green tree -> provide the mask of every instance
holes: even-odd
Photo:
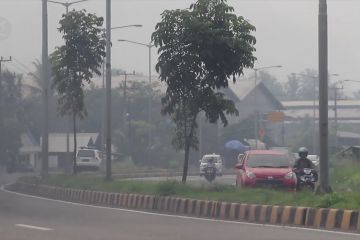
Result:
[[[289,100],[312,100],[317,98],[318,96],[318,81],[317,77],[318,75],[316,71],[311,69],[305,69],[305,70],[298,74],[292,74],[288,76],[288,80],[285,84],[285,95],[284,99]]]
[[[166,96],[162,98],[162,113],[170,115],[176,126],[173,143],[177,150],[185,150],[182,181],[186,183],[190,148],[197,149],[198,142],[196,133],[197,127],[197,115],[203,111],[208,121],[214,123],[220,119],[224,125],[227,125],[226,114],[238,114],[233,102],[224,98],[224,95],[217,90],[228,86],[228,80],[231,76],[235,82],[235,76],[243,73],[243,69],[252,67],[256,58],[253,55],[256,38],[250,34],[256,29],[242,17],[236,16],[232,7],[227,4],[226,0],[198,0],[195,4],[191,4],[190,9],[180,10],[167,10],[162,13],[162,20],[156,26],[152,39],[160,54],[156,68],[162,82],[167,84]]]
[[[77,118],[83,119],[86,115],[86,111],[84,101],[84,92],[83,88],[85,84],[89,84],[94,74],[100,75],[101,65],[105,56],[105,35],[102,28],[103,22],[103,18],[86,12],[85,10],[77,11],[73,10],[61,18],[59,30],[63,35],[65,41],[65,45],[56,48],[55,52],[51,56],[51,60],[53,67],[54,80],[53,85],[58,94],[59,112],[62,116],[67,115],[71,116],[73,121],[74,141],[73,170],[76,175],[76,151],[77,147],[76,134],[77,130],[76,123]]]
[[[21,146],[21,134],[24,129],[22,119],[23,121],[23,110],[21,90],[22,82],[22,76],[14,74],[6,70],[2,72],[2,80],[0,84],[0,99],[1,108],[0,119],[0,161],[11,160],[15,161],[15,159],[7,159],[11,156],[17,157],[19,153],[19,149]]]
[[[292,74],[293,75],[288,75],[288,80],[285,84],[284,89],[284,95],[285,93],[284,99],[287,100],[297,100],[299,99],[299,95],[298,95],[300,87],[300,83],[296,75]]]

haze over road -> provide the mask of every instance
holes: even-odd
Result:
[[[360,235],[341,235],[334,233],[276,227],[214,221],[147,214],[123,210],[118,210],[77,205],[54,201],[18,195],[0,191],[0,239],[5,240],[61,240],[65,239],[78,240],[120,239],[133,240],[174,240],[178,239],[215,240],[221,239],[264,240],[301,240],[305,239],[328,240],[358,240]],[[1,185],[6,182],[5,176],[0,176]]]

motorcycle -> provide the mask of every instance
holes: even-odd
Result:
[[[298,181],[297,185],[297,189],[300,190],[305,189],[303,188],[308,188],[312,191],[316,190],[315,189],[315,184],[318,180],[318,174],[316,170],[315,169],[305,168],[304,169],[296,170],[294,170],[297,176],[297,181]]]
[[[211,183],[212,182],[215,180],[217,174],[216,171],[217,171],[215,165],[216,164],[212,164],[208,163],[208,164],[204,169],[204,176],[207,181]]]

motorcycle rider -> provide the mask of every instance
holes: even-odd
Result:
[[[299,189],[299,182],[300,184],[299,178],[300,171],[306,168],[309,169],[316,169],[315,165],[314,164],[311,160],[307,158],[308,154],[308,149],[305,147],[300,147],[298,151],[299,158],[296,161],[294,165],[293,170],[294,171],[296,175],[298,180],[297,183],[297,189]]]
[[[300,149],[299,147],[298,153],[299,157],[296,161],[294,167],[294,169],[300,170],[301,169],[307,168],[311,169],[315,169],[315,166],[311,160],[307,158],[308,154],[308,149],[305,147],[301,147]]]

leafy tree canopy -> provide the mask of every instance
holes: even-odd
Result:
[[[73,170],[76,175],[76,151],[77,147],[76,136],[76,118],[82,119],[86,115],[86,111],[84,101],[84,92],[83,88],[85,84],[89,84],[94,74],[101,75],[101,65],[105,56],[105,33],[102,27],[103,23],[103,18],[86,12],[85,10],[77,11],[74,10],[64,15],[60,21],[59,31],[63,34],[63,38],[65,41],[65,45],[57,47],[51,58],[53,69],[54,78],[53,87],[56,88],[58,95],[59,111],[61,115],[67,115],[72,116],[73,123],[74,137]]]
[[[167,84],[166,94],[162,101],[163,106],[162,113],[171,115],[176,125],[175,137],[173,142],[178,149],[185,149],[184,174],[187,170],[188,153],[191,145],[195,149],[197,145],[196,130],[197,126],[196,119],[199,112],[203,111],[210,122],[215,123],[220,119],[227,126],[226,114],[238,114],[233,101],[225,99],[223,94],[216,90],[228,86],[228,80],[231,76],[235,82],[235,76],[243,73],[244,68],[252,68],[256,59],[253,55],[256,40],[252,33],[256,28],[243,18],[234,14],[234,9],[227,4],[226,0],[199,0],[188,9],[182,10],[167,10],[162,13],[162,20],[156,26],[152,39],[158,48],[159,56],[156,69],[160,76],[160,80]],[[186,176],[183,176],[183,181],[186,181]]]
[[[79,11],[74,10],[63,16],[60,22],[60,26],[58,30],[62,33],[66,44],[56,48],[55,52],[51,55],[51,61],[53,65],[54,80],[53,85],[56,89],[59,95],[60,113],[70,115],[76,115],[81,118],[85,115],[83,85],[88,82],[89,84],[94,74],[101,75],[101,66],[105,53],[105,34],[102,28],[103,22],[103,18],[86,12],[85,10]]]

